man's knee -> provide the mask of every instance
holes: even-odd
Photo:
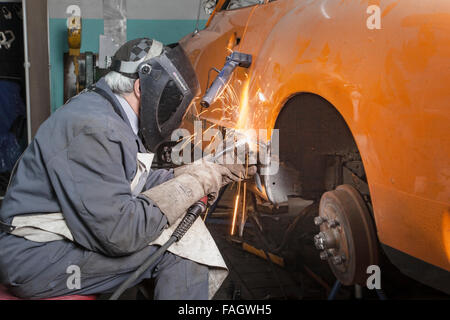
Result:
[[[157,268],[155,276],[156,280],[155,297],[157,299],[178,299],[195,300],[197,299],[204,300],[208,299],[208,282],[209,270],[207,266],[176,256],[172,254],[168,254]]]
[[[207,285],[208,283],[208,274],[209,270],[207,266],[194,262],[189,260],[183,259],[185,264],[186,272],[186,277],[187,287],[190,288],[202,283]]]

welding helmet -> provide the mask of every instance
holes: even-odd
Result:
[[[158,41],[143,38],[130,41],[123,45],[116,53],[112,59],[109,69],[132,79],[140,79],[141,102],[140,111],[140,136],[146,148],[155,153],[160,144],[170,138],[172,132],[179,127],[193,100],[200,92],[198,80],[192,65],[189,59],[180,45],[165,46]]]

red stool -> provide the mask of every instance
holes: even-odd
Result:
[[[40,300],[96,300],[97,296],[93,295],[85,296],[76,295],[72,295],[70,296],[66,296],[58,297],[47,299],[37,299]],[[6,287],[0,285],[0,300],[25,300],[27,299],[22,299],[14,296],[9,293]]]

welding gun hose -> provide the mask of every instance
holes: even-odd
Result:
[[[136,271],[131,274],[127,280],[120,285],[120,286],[113,294],[108,300],[117,300],[121,296],[123,292],[131,286],[145,271],[157,261],[157,259],[163,255],[173,243],[178,242],[187,232],[192,226],[201,213],[206,211],[207,196],[193,205],[188,209],[187,213],[183,219],[177,227],[168,241],[162,246],[141,265]]]

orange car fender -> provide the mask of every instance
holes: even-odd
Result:
[[[448,197],[446,201],[446,183],[435,178],[441,172],[445,172],[445,158],[439,157],[432,161],[423,156],[423,130],[429,130],[427,135],[447,137],[444,119],[450,117],[443,106],[442,86],[449,74],[438,72],[437,65],[445,65],[448,46],[441,46],[442,50],[429,52],[430,41],[437,41],[436,37],[445,35],[444,29],[448,27],[442,15],[422,14],[420,5],[408,7],[409,11],[391,10],[395,14],[391,19],[388,14],[383,20],[385,31],[372,31],[365,29],[365,10],[360,18],[355,19],[355,11],[364,8],[349,3],[345,8],[335,7],[339,12],[334,23],[321,19],[313,5],[302,11],[291,10],[269,29],[263,40],[258,38],[251,26],[240,51],[253,54],[254,62],[248,73],[248,84],[240,71],[238,75],[243,83],[241,109],[238,127],[272,129],[282,108],[291,97],[302,92],[317,94],[332,104],[342,116],[352,133],[361,154],[368,179],[380,241],[386,244],[444,269],[450,270],[450,249],[448,225]],[[425,38],[429,33],[417,28],[422,25],[429,26],[432,21],[436,21],[435,38]],[[435,108],[432,112],[421,105],[425,95]],[[445,144],[440,148],[435,144],[431,146],[432,153],[445,154]],[[426,83],[428,89],[421,95],[420,79],[431,79]],[[404,169],[411,166],[412,157],[421,163],[413,171]],[[417,180],[422,175],[428,186],[420,189]]]

